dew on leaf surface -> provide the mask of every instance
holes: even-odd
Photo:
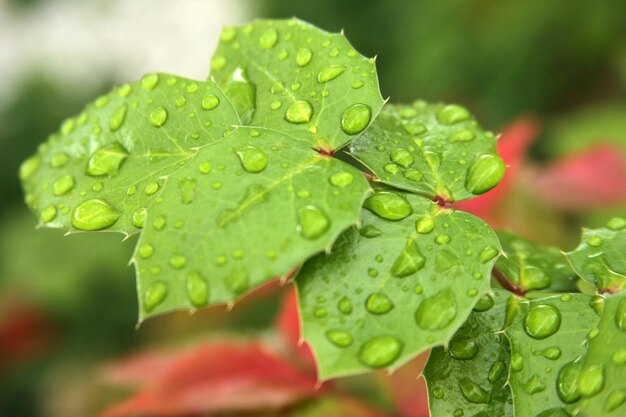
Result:
[[[524,320],[524,329],[528,335],[536,339],[544,339],[554,334],[559,330],[561,323],[561,313],[556,307],[545,304],[540,304],[531,306]]]
[[[385,336],[377,336],[373,337],[363,344],[358,354],[359,360],[367,366],[374,368],[381,368],[389,365],[395,361],[399,356],[403,348],[403,344],[400,340],[393,336],[383,335]]]
[[[145,291],[143,295],[143,303],[145,311],[148,312],[152,311],[153,309],[164,301],[167,296],[168,290],[167,284],[161,281],[156,281],[149,286]]]
[[[440,291],[434,295],[424,299],[421,303],[416,311],[415,316],[416,323],[423,329],[432,331],[444,329],[456,318],[457,312],[457,305],[454,293],[451,289],[447,288]]]
[[[117,175],[122,165],[129,155],[128,151],[118,142],[113,142],[99,148],[91,154],[87,162],[85,173],[90,176],[102,176],[106,175],[111,177]]]
[[[324,234],[330,227],[330,220],[322,210],[316,206],[312,205],[308,205],[298,209],[298,231],[304,238],[312,240],[317,238]]]
[[[349,107],[343,112],[341,120],[341,127],[343,131],[349,135],[356,135],[365,129],[370,123],[372,115],[371,108],[367,105],[358,103]]]
[[[412,213],[412,208],[408,201],[402,196],[393,192],[383,191],[377,191],[366,200],[364,204],[364,207],[372,212],[385,219],[394,221],[404,219]]]
[[[113,226],[121,216],[120,212],[107,202],[100,199],[89,199],[78,204],[75,208],[72,214],[71,221],[72,226],[80,230],[91,231],[102,230]]]

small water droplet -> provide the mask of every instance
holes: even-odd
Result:
[[[146,74],[141,80],[141,84],[143,88],[147,90],[151,90],[155,88],[159,81],[159,75],[155,73],[149,73],[151,74]]]
[[[23,162],[20,167],[20,171],[19,175],[21,180],[26,180],[30,178],[38,168],[40,163],[40,159],[36,156],[32,156]]]
[[[122,125],[125,119],[126,114],[127,110],[127,106],[124,104],[117,108],[112,114],[109,120],[109,127],[112,132],[117,131]]]
[[[249,287],[248,274],[247,270],[242,267],[235,267],[225,278],[225,283],[228,289],[235,294],[239,295],[246,291]]]
[[[437,387],[433,389],[433,396],[437,399],[443,399],[445,395],[445,393],[443,389],[439,387]]]
[[[587,242],[590,246],[594,247],[598,247],[601,246],[603,242],[602,238],[596,236],[589,238]]]
[[[616,365],[620,366],[626,364],[626,348],[624,348],[616,351],[612,356],[612,362]]]
[[[399,278],[408,276],[418,271],[424,267],[426,260],[420,251],[416,241],[414,240],[409,240],[406,244],[403,250],[395,260],[390,272],[394,276]]]
[[[561,323],[561,314],[557,308],[553,306],[545,304],[540,304],[538,305],[533,305],[530,309],[524,320],[524,329],[528,335],[536,339],[544,339],[554,334],[559,330]]]
[[[372,225],[367,225],[365,226],[359,230],[360,235],[367,238],[374,238],[380,236],[382,233],[382,231],[376,227]]]
[[[403,342],[392,336],[375,336],[368,340],[361,348],[358,355],[359,360],[367,366],[374,368],[381,368],[389,365],[395,361],[399,356],[403,348]]]
[[[47,223],[51,221],[56,217],[57,213],[57,208],[53,205],[51,205],[46,207],[41,211],[40,216],[40,221],[43,223]]]
[[[147,208],[143,207],[136,210],[133,214],[133,223],[136,227],[141,228],[144,226],[146,215],[147,217]]]
[[[298,210],[298,231],[304,238],[312,240],[317,238],[324,234],[330,228],[330,221],[324,212],[319,208],[313,205],[308,205]]]
[[[450,125],[467,120],[470,116],[469,112],[464,107],[457,105],[446,105],[437,112],[437,118],[439,122],[446,125]]]
[[[364,85],[363,81],[357,80],[351,84],[351,87],[354,89],[359,89],[363,87]]]
[[[488,294],[486,294],[480,298],[479,299],[476,304],[474,308],[474,311],[481,312],[487,311],[491,309],[494,305],[494,299]]]
[[[495,248],[491,246],[488,246],[480,252],[479,257],[480,262],[485,263],[489,262],[490,261],[496,257],[499,253],[499,251]]]
[[[451,239],[449,235],[443,234],[439,235],[437,235],[435,239],[436,243],[441,244],[439,245],[444,245],[450,242]]]
[[[459,387],[464,398],[468,401],[472,403],[489,403],[489,393],[482,388],[477,384],[467,378],[464,378],[459,381]]]
[[[128,157],[129,153],[119,142],[113,142],[99,148],[91,154],[87,162],[85,173],[91,176],[114,176],[118,174],[121,167],[124,162]]]
[[[216,55],[212,58],[211,63],[211,69],[216,71],[219,70],[223,69],[226,65],[227,61],[225,57],[221,55]],[[188,88],[187,90],[189,92],[190,92]]]
[[[427,129],[424,124],[423,124],[419,122],[413,121],[404,125],[405,129],[410,135],[415,136],[421,135],[427,131]]]
[[[531,395],[544,391],[546,388],[545,384],[537,374],[533,374],[530,379],[523,384],[523,388],[525,392]]]
[[[311,62],[313,54],[311,50],[307,48],[302,48],[297,52],[296,57],[296,61],[298,66],[303,67],[307,65]]]
[[[75,181],[73,177],[68,175],[66,175],[59,178],[54,182],[53,187],[53,194],[56,196],[60,196],[65,194],[73,189],[75,185]]]
[[[167,120],[168,116],[167,110],[164,107],[160,106],[155,108],[150,112],[149,119],[151,124],[156,127],[160,127],[164,125]]]
[[[340,330],[330,330],[326,332],[326,336],[331,343],[338,347],[343,348],[350,346],[353,340],[352,336],[347,332]]]
[[[310,103],[304,100],[300,100],[293,103],[288,109],[286,113],[285,118],[288,122],[295,124],[300,124],[307,123],[311,120],[313,113],[313,109]]]
[[[430,217],[423,217],[416,222],[416,231],[421,234],[427,234],[433,231],[435,225],[434,220]]]
[[[394,304],[388,296],[383,293],[377,292],[379,293],[373,293],[367,298],[366,303],[366,308],[369,312],[373,314],[378,315],[386,314],[394,308]]]
[[[206,281],[199,273],[194,271],[187,275],[187,282],[186,286],[187,296],[193,306],[200,307],[205,305],[208,301],[209,295],[209,289],[208,285]]]
[[[393,192],[383,191],[377,191],[364,202],[364,207],[372,212],[385,219],[394,221],[404,219],[412,213],[412,208],[408,201],[402,196]]]
[[[397,164],[406,167],[410,166],[414,162],[414,158],[412,154],[408,150],[401,148],[394,150],[391,154],[391,160]]]
[[[356,135],[365,129],[370,123],[372,114],[370,107],[364,104],[354,104],[347,108],[343,113],[341,121],[341,127],[343,131],[349,135]]]
[[[442,329],[448,326],[455,318],[457,314],[457,306],[454,292],[448,288],[438,292],[434,295],[423,300],[416,311],[415,316],[416,323],[423,329],[433,331]]]
[[[152,182],[148,184],[147,184],[145,188],[145,194],[148,195],[152,195],[156,193],[159,189],[159,184],[156,182]]]
[[[265,31],[261,36],[259,40],[259,45],[261,49],[267,50],[273,48],[277,44],[278,38],[278,33],[275,29],[271,28]]]
[[[465,188],[471,193],[476,195],[485,193],[496,186],[500,181],[504,175],[506,168],[503,160],[498,156],[490,154],[483,154],[476,158],[476,159],[469,168],[468,171],[465,183]]]
[[[540,354],[546,358],[552,360],[556,360],[560,358],[562,353],[560,348],[556,347],[557,346],[553,346],[547,348],[542,351],[540,351]]]
[[[91,231],[106,229],[114,225],[120,217],[120,213],[115,208],[105,201],[100,199],[90,199],[83,202],[76,206],[72,214],[71,220],[72,226],[80,230]]]
[[[626,298],[623,298],[619,303],[616,312],[615,318],[617,327],[622,331],[626,331]]]
[[[267,167],[268,158],[266,154],[260,149],[251,145],[246,146],[237,150],[237,155],[239,158],[242,166],[245,171],[252,173],[257,173],[262,171]]]
[[[212,110],[216,108],[220,103],[220,99],[217,96],[213,95],[209,95],[205,97],[204,97],[202,101],[201,106],[204,110]]]
[[[60,168],[66,165],[69,160],[69,156],[64,152],[59,152],[55,154],[54,154],[52,158],[51,157],[50,165],[54,168]]]
[[[167,284],[161,281],[157,281],[153,283],[145,290],[143,298],[143,305],[146,312],[150,312],[157,306],[163,302],[167,296],[168,290]]]
[[[175,255],[169,258],[169,262],[171,267],[175,269],[181,269],[185,267],[187,263],[187,259],[185,256],[181,255]]]
[[[198,167],[199,172],[203,174],[207,174],[211,172],[212,168],[212,166],[210,162],[206,161],[201,163],[200,163]]]
[[[423,174],[419,171],[415,169],[409,169],[404,171],[403,176],[408,179],[412,181],[419,181],[423,176]]]
[[[499,360],[495,362],[494,362],[490,369],[488,377],[488,380],[492,383],[496,382],[503,375],[505,368],[505,364],[503,361]]]
[[[324,68],[318,73],[317,77],[318,83],[322,84],[326,83],[335,79],[344,73],[346,69],[346,67],[342,65],[331,65]]]
[[[354,178],[354,176],[350,173],[346,171],[340,171],[335,173],[331,176],[329,181],[333,185],[340,187],[344,187],[349,185],[353,182]]]
[[[146,243],[139,245],[138,252],[139,256],[144,259],[148,259],[152,256],[154,252],[154,248],[151,244],[147,243]]]
[[[520,354],[516,353],[515,353],[511,355],[511,359],[510,364],[512,370],[518,372],[524,369],[524,363],[523,358]]]
[[[453,133],[453,134],[448,137],[449,142],[469,142],[475,139],[475,133],[468,129],[463,129]]]
[[[478,351],[478,346],[473,338],[460,336],[453,339],[450,343],[450,355],[454,358],[460,360],[467,360],[471,359],[475,357]]]
[[[607,398],[604,406],[603,411],[607,412],[611,412],[615,410],[619,407],[626,402],[626,391],[618,389],[612,392]]]
[[[347,315],[352,313],[353,308],[352,304],[348,298],[344,297],[338,303],[338,308],[340,312]]]

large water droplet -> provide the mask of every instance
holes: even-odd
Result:
[[[400,220],[405,218],[412,213],[412,208],[408,201],[402,196],[393,192],[383,191],[377,191],[364,202],[364,207],[372,212],[385,219],[392,220]]]
[[[551,278],[540,269],[536,267],[532,266],[527,266],[521,270],[520,279],[520,284],[526,291],[537,290],[543,289],[548,287],[551,283]]]
[[[523,388],[525,392],[531,395],[544,391],[546,388],[545,384],[538,375],[534,374],[530,379],[523,384]]]
[[[160,127],[164,125],[167,120],[168,116],[167,110],[164,107],[160,106],[155,108],[150,112],[149,119],[151,124],[156,127]]]
[[[477,384],[467,378],[464,378],[459,381],[459,387],[464,398],[468,401],[472,403],[489,403],[489,393],[482,388]]]
[[[553,306],[545,304],[540,304],[538,305],[533,305],[530,309],[524,320],[524,328],[527,334],[536,339],[544,339],[554,334],[559,330],[561,323],[561,314],[557,308]]]
[[[346,67],[342,65],[331,65],[322,69],[318,74],[317,78],[318,82],[322,84],[331,81],[335,79],[345,72]]]
[[[355,104],[347,108],[342,115],[341,123],[341,127],[344,132],[350,135],[354,135],[359,133],[365,129],[369,125],[372,115],[370,107],[364,104]]]
[[[400,254],[396,259],[390,271],[393,276],[398,277],[404,277],[413,274],[424,267],[426,260],[420,251],[416,241],[414,240],[409,240]]]
[[[259,40],[259,46],[265,50],[273,48],[276,44],[278,40],[278,33],[275,29],[271,28],[265,31],[261,36]]]
[[[582,369],[578,377],[578,390],[583,397],[590,397],[601,391],[604,385],[604,370],[602,365],[589,365]]]
[[[326,336],[331,343],[338,347],[343,348],[347,347],[352,343],[353,339],[352,337],[348,332],[340,330],[330,330],[326,332]]]
[[[100,199],[90,199],[83,202],[76,206],[72,214],[71,220],[72,226],[80,230],[91,231],[106,229],[114,225],[120,217],[120,213],[115,208],[105,201]]]
[[[496,257],[499,253],[499,251],[495,248],[491,246],[488,246],[482,250],[479,255],[479,259],[481,263],[486,263],[490,261]]]
[[[382,233],[382,231],[376,227],[372,225],[367,225],[365,226],[359,230],[360,235],[367,238],[374,238],[380,236]]]
[[[159,75],[155,73],[149,73],[151,74],[146,74],[141,80],[141,84],[144,89],[148,90],[152,90],[158,84],[159,80]]]
[[[467,360],[471,359],[475,357],[478,351],[478,346],[473,338],[469,337],[464,337],[460,336],[453,339],[450,343],[450,354],[453,358],[461,360]]]
[[[433,219],[430,217],[423,217],[416,222],[416,231],[421,234],[427,234],[431,232],[434,228],[435,224]]]
[[[626,331],[626,297],[619,302],[619,303],[616,310],[615,320],[618,328],[623,331]]]
[[[440,330],[448,326],[455,318],[457,314],[457,306],[454,292],[447,288],[432,296],[424,299],[416,311],[415,316],[416,323],[422,328],[426,330]]]
[[[443,124],[448,125],[454,124],[463,121],[467,120],[470,116],[469,112],[464,107],[457,105],[447,105],[438,111],[437,116],[438,121]]]
[[[59,178],[53,183],[53,188],[52,188],[54,196],[60,196],[65,194],[73,189],[75,185],[75,181],[73,177],[68,175],[66,175]]]
[[[304,100],[300,100],[293,103],[288,109],[286,113],[285,118],[288,122],[295,124],[300,124],[307,123],[311,120],[313,113],[313,109],[310,103]]]
[[[311,50],[307,48],[302,48],[297,52],[296,57],[296,61],[298,66],[303,67],[307,65],[311,62],[313,54]]]
[[[481,312],[487,311],[491,309],[494,305],[494,299],[488,294],[486,294],[480,298],[477,302],[474,308],[474,311]]]
[[[218,97],[214,95],[209,95],[205,97],[204,97],[202,101],[201,106],[204,110],[212,110],[216,108],[219,105],[220,101]]]
[[[354,176],[349,172],[345,171],[340,171],[335,173],[331,176],[329,181],[333,185],[340,187],[344,187],[350,185],[353,181],[354,180]]]
[[[143,304],[145,311],[149,312],[153,310],[156,306],[163,302],[167,296],[168,290],[167,284],[161,281],[158,281],[151,284],[145,291],[143,297]]]
[[[414,162],[414,158],[412,154],[408,150],[401,148],[394,150],[391,154],[391,160],[397,164],[407,168],[410,165]]]
[[[41,211],[40,216],[40,221],[43,223],[47,223],[51,221],[56,217],[57,213],[57,208],[53,205],[51,205],[46,207]]]
[[[578,379],[580,372],[580,363],[574,362],[570,362],[562,367],[557,377],[557,381],[556,385],[558,394],[561,400],[566,403],[572,403],[577,401],[580,397],[580,393],[578,390]]]
[[[187,286],[186,284],[187,295],[191,303],[196,307],[200,307],[206,304],[208,300],[209,294],[209,289],[208,285],[206,281],[199,273],[194,271],[187,275]]]
[[[114,142],[101,147],[91,154],[88,160],[85,172],[87,175],[94,176],[114,176],[118,174],[122,165],[129,155],[127,150],[118,142]]]
[[[340,312],[347,315],[352,313],[353,308],[352,304],[348,298],[344,297],[338,303],[338,308]]]
[[[122,125],[125,119],[126,114],[127,110],[127,105],[124,104],[117,108],[112,114],[109,120],[109,127],[112,132],[117,131]]]
[[[607,412],[611,412],[615,410],[619,407],[626,402],[626,391],[618,389],[612,392],[607,398],[604,406],[603,411]]]
[[[624,218],[614,217],[616,218],[613,218],[608,221],[606,226],[611,230],[616,231],[623,229],[626,227],[626,219]]]
[[[503,160],[498,156],[490,154],[484,154],[476,158],[476,159],[469,168],[468,171],[465,183],[465,188],[471,193],[476,195],[484,193],[497,185],[504,175],[506,167]]]
[[[373,368],[381,368],[389,365],[395,361],[399,356],[403,348],[403,342],[392,336],[375,336],[367,341],[361,348],[358,355],[359,360],[366,365]]]
[[[263,171],[266,167],[268,162],[268,158],[266,154],[260,149],[251,145],[246,146],[237,150],[237,156],[239,157],[242,167],[248,172],[253,173],[257,173]]]
[[[41,160],[36,156],[32,156],[24,161],[21,165],[19,175],[21,180],[26,180],[32,176],[39,166]]]
[[[394,308],[394,304],[388,296],[383,293],[377,292],[379,293],[373,293],[367,298],[366,303],[366,308],[370,313],[378,315],[386,314]]]
[[[298,230],[301,235],[307,239],[316,239],[325,233],[330,228],[330,221],[324,212],[319,208],[313,205],[307,205],[307,206],[300,208],[298,212]]]

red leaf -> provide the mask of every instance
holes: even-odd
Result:
[[[386,417],[387,415],[380,412],[371,406],[360,401],[360,400],[344,395],[327,395],[309,404],[300,407],[288,415],[294,417]]]
[[[507,170],[501,182],[493,189],[482,195],[470,200],[453,204],[455,208],[469,212],[483,219],[493,226],[499,226],[498,213],[498,209],[501,202],[505,200],[512,185],[516,179],[517,174],[520,168],[524,164],[526,155],[529,148],[536,138],[539,130],[539,122],[529,117],[520,119],[508,126],[500,136],[497,142],[497,151],[507,165]]]
[[[291,284],[291,291],[289,291],[283,302],[283,304],[278,316],[276,325],[279,331],[288,345],[292,347],[298,354],[305,364],[305,365],[315,370],[315,362],[313,354],[308,344],[306,344],[302,338],[300,319],[298,314],[297,293],[295,286]]]
[[[388,389],[397,409],[402,417],[429,417],[428,404],[428,397],[425,380],[419,377],[424,367],[428,357],[429,352],[425,352],[407,363],[390,374],[386,374],[383,376]]]
[[[617,145],[603,144],[582,152],[564,157],[537,172],[534,188],[539,197],[553,207],[564,210],[575,211],[581,211],[626,203],[626,158]]]
[[[101,417],[124,417],[133,415],[152,416],[170,416],[279,409],[318,394],[315,377],[301,373],[284,361],[268,351],[258,343],[242,343],[225,342],[204,345],[185,354],[162,371],[155,374],[154,379],[132,398],[103,412]],[[130,362],[126,362],[126,366],[135,366]]]

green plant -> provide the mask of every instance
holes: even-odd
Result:
[[[294,279],[299,291],[299,308],[305,338],[315,353],[320,380],[384,368],[395,369],[424,350],[433,349],[424,373],[429,387],[431,415],[571,415],[622,415],[626,394],[623,377],[626,361],[626,275],[626,220],[617,217],[601,229],[585,231],[581,245],[569,254],[533,243],[506,231],[498,235],[482,220],[453,208],[453,203],[480,195],[495,187],[504,175],[506,165],[496,153],[496,137],[483,129],[463,106],[416,102],[411,105],[386,105],[379,92],[374,60],[359,55],[341,34],[331,34],[294,19],[286,21],[260,21],[241,27],[223,29],[208,81],[195,81],[165,74],[148,74],[139,82],[123,85],[96,100],[76,117],[70,119],[20,167],[27,201],[45,226],[68,229],[68,233],[101,230],[140,235],[133,259],[138,278],[140,320],[166,312],[234,302],[241,295],[273,278]]]

